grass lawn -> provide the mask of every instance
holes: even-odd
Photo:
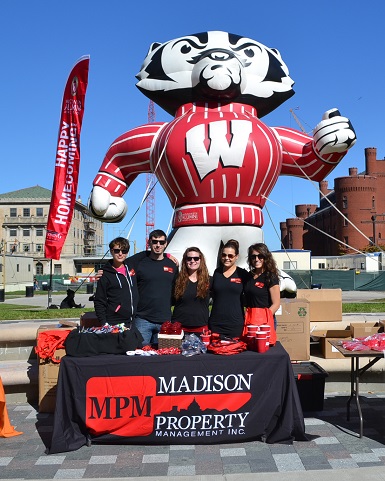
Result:
[[[342,303],[342,313],[374,313],[385,312],[385,302],[382,300],[378,302],[371,302],[349,303]]]
[[[55,309],[47,309],[47,307],[32,307],[23,305],[9,304],[4,304],[0,303],[0,322],[4,320],[24,320],[47,319],[57,319],[80,318],[81,313],[86,312],[93,311],[93,308]],[[342,309],[343,313],[370,313],[385,312],[385,302],[379,300],[378,302],[342,303]],[[42,305],[46,303],[42,299]]]
[[[84,308],[62,309],[48,309],[45,307],[32,307],[23,305],[9,304],[0,304],[0,322],[4,320],[24,320],[47,319],[57,319],[80,318],[80,315],[84,312],[93,311],[93,308]]]

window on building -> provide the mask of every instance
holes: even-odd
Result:
[[[28,268],[28,272],[31,272],[31,266],[29,263]]]
[[[30,208],[23,208],[23,217],[30,217]]]
[[[342,205],[343,203],[343,207],[345,210],[348,206],[348,201],[346,196],[343,196],[343,200]]]
[[[36,274],[38,275],[42,275],[43,273],[43,264],[40,262],[39,261],[36,265]]]
[[[325,269],[325,263],[318,263],[318,269]]]
[[[297,261],[283,261],[283,270],[296,270],[297,268]]]
[[[43,244],[36,244],[36,252],[43,252]]]
[[[62,273],[62,265],[60,264],[55,264],[54,267],[54,274],[57,275],[61,275]]]
[[[23,236],[25,237],[29,237],[30,235],[30,229],[23,229]]]
[[[30,244],[23,244],[23,252],[30,252]]]
[[[44,233],[43,229],[36,229],[36,237],[43,237]]]
[[[36,210],[36,216],[39,217],[43,217],[43,208],[41,207],[37,207]]]
[[[348,220],[348,216],[349,215],[345,214],[344,221],[343,225],[346,226],[350,225],[349,224]]]
[[[18,263],[16,266],[16,271],[19,272],[20,272],[20,266]]]
[[[372,196],[372,210],[375,210],[375,196]]]
[[[10,229],[10,237],[17,237],[17,229]]]
[[[17,217],[17,209],[15,208],[10,208],[10,217]]]
[[[349,241],[348,236],[344,236],[344,242],[347,246],[349,243]]]

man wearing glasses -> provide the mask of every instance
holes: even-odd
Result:
[[[178,272],[178,266],[164,253],[167,246],[167,238],[165,232],[161,230],[154,230],[149,235],[149,251],[141,252],[132,256],[128,259],[135,269],[139,295],[139,300],[137,308],[136,316],[134,320],[135,325],[142,335],[144,340],[142,345],[154,344],[158,344],[158,335],[162,323],[171,320],[171,315],[172,295],[175,282]]]

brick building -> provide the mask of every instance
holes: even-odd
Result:
[[[311,250],[313,256],[326,255],[338,255],[346,253],[355,253],[353,249],[346,248],[341,242],[361,250],[370,243],[345,219],[330,204],[334,205],[360,230],[376,245],[385,243],[385,159],[377,159],[377,148],[365,148],[365,169],[364,173],[359,173],[357,168],[349,168],[349,176],[336,178],[334,182],[334,189],[329,189],[327,180],[320,182],[319,187],[321,192],[326,196],[328,201],[320,195],[320,205],[308,204],[300,204],[295,207],[296,218],[280,222],[281,240],[285,248]],[[339,240],[334,240],[318,231],[325,232]],[[304,223],[304,218],[310,226]]]

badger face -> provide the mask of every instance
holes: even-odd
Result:
[[[286,66],[282,60],[278,51],[269,48],[251,39],[219,31],[212,31],[183,37],[161,44],[152,45],[137,76],[138,81],[137,86],[142,92],[172,115],[180,105],[190,102],[204,102],[212,100],[220,102],[240,102],[254,106],[261,118],[294,94],[292,88],[293,82]]]

